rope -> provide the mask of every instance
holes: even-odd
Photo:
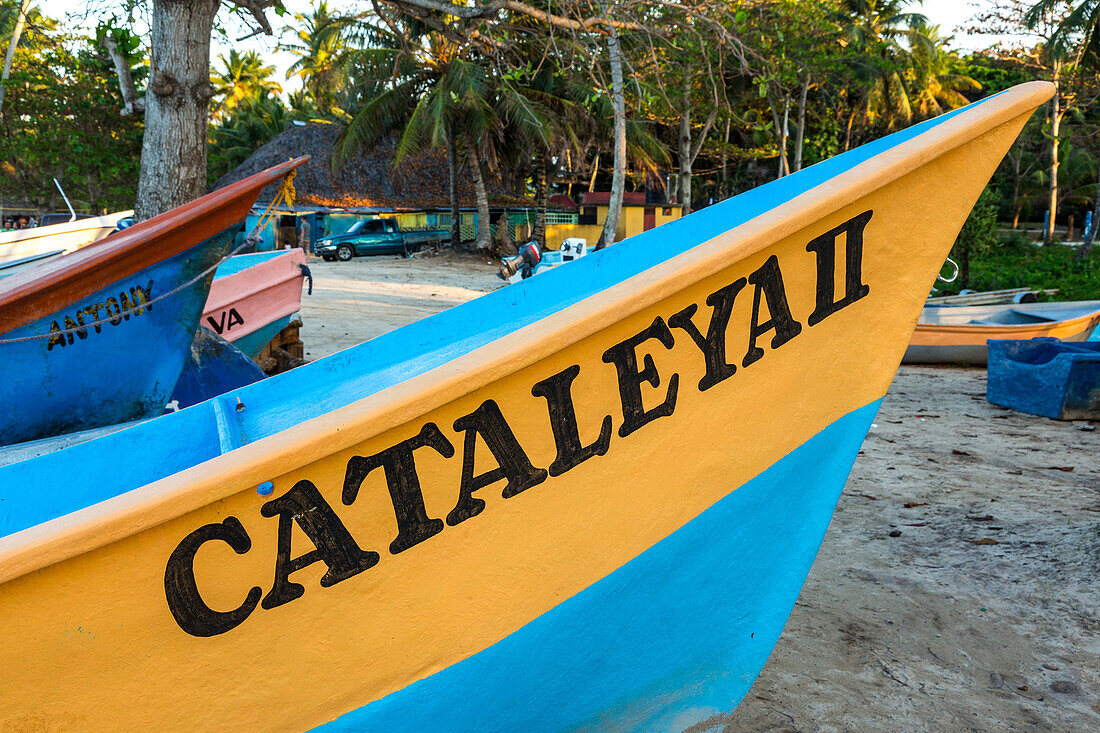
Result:
[[[299,264],[299,266],[303,275],[308,281],[308,295],[312,295],[313,285],[313,277],[310,268],[305,264]]]
[[[63,330],[52,330],[44,333],[0,340],[0,344],[16,343],[75,334],[112,322],[133,314],[139,314],[152,305],[190,287],[213,272],[223,263],[246,248],[262,241],[259,233],[274,219],[278,205],[285,201],[288,207],[292,207],[295,195],[293,180],[297,170],[292,169],[282,181],[279,190],[257,224],[241,244],[194,277],[173,289],[154,298],[112,315],[108,317]]]

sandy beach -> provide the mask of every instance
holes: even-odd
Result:
[[[694,727],[692,731],[903,731],[1100,730],[1100,430],[1088,423],[1064,423],[1009,411],[985,401],[985,370],[936,367],[900,369],[855,465],[823,545],[784,632],[762,674],[737,710]],[[482,258],[445,254],[404,259],[385,257],[361,258],[348,263],[310,262],[315,280],[313,296],[303,296],[301,335],[308,359],[317,359],[502,286],[494,266]]]

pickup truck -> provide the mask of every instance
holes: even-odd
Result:
[[[326,261],[348,261],[359,255],[384,254],[399,254],[405,257],[412,251],[425,243],[446,240],[450,235],[449,231],[439,230],[403,233],[395,219],[381,219],[360,220],[342,234],[323,237],[316,242],[315,251]]]

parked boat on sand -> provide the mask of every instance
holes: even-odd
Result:
[[[308,272],[304,251],[299,248],[289,250],[262,252],[238,255],[228,258],[216,271],[204,309],[201,323],[232,343],[251,358],[255,358],[262,350],[290,321],[300,309],[303,282]]]
[[[995,305],[924,307],[903,360],[907,363],[951,363],[981,365],[987,362],[987,339],[1019,340],[1040,337],[1054,337],[1066,341],[1085,341],[1100,322],[1100,301],[1077,301],[1070,302],[1028,303]]]
[[[1051,97],[1053,85],[1032,82],[910,128],[327,358],[142,424],[0,470],[0,662],[7,671],[0,693],[0,727],[84,725],[112,728],[342,730],[682,730],[735,707],[767,659],[798,596],[857,452],[895,372],[927,293],[979,193],[1035,108]]]
[[[119,220],[133,215],[133,211],[124,211],[102,216],[87,218],[51,225],[9,231],[0,233],[0,273],[7,274],[13,273],[3,273],[3,266],[33,258],[69,252],[105,238],[113,232]]]
[[[286,176],[301,160],[275,167],[124,230],[109,239],[0,280],[0,357],[7,376],[0,385],[0,446],[158,415],[174,387],[206,300],[214,266],[221,259],[263,186]]]

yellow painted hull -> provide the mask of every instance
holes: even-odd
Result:
[[[886,393],[934,278],[974,201],[1030,114],[1051,92],[1038,83],[985,102],[982,115],[960,115],[652,268],[376,393],[132,491],[0,538],[0,667],[0,729],[301,730],[359,711],[338,729],[412,728],[418,707],[399,698],[495,653],[511,655],[516,686],[539,664],[540,642],[520,642],[546,618],[573,618],[567,636],[599,622],[594,616],[561,616],[579,599],[692,527],[693,522],[845,417],[872,406]],[[695,684],[686,668],[666,687],[615,687],[619,672],[600,678],[599,648],[567,660],[575,681],[536,680],[538,690],[506,710],[475,704],[479,676],[468,675],[465,689],[437,688],[456,701],[435,727],[462,729],[472,719],[480,729],[564,727],[551,713],[606,686],[616,696],[579,708],[570,726],[648,728]],[[703,685],[737,674],[746,690],[780,630],[828,522],[832,504],[824,501],[811,529],[791,529],[786,550],[802,559],[781,604],[768,612],[768,640],[749,668],[699,671]],[[699,593],[734,555],[697,567]],[[798,498],[755,521],[800,511]],[[848,246],[862,234],[863,246],[853,274]],[[704,343],[713,324],[725,354]],[[785,480],[813,485],[813,470]],[[244,394],[240,415],[261,407]],[[640,597],[639,613],[665,599]],[[725,329],[718,311],[732,297]],[[748,603],[737,614],[755,615],[760,604]],[[756,590],[730,582],[740,597]],[[784,533],[761,530],[761,543]],[[330,554],[301,557],[320,546]],[[835,263],[819,259],[832,246]]]

